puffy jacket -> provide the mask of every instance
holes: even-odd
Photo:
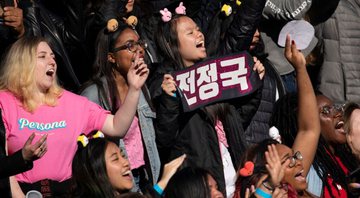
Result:
[[[341,0],[338,5],[335,11],[329,19],[322,23],[316,26],[316,36],[319,38],[320,44],[324,58],[323,63],[320,69],[318,80],[318,88],[322,93],[334,101],[343,102],[350,100],[360,102],[360,30],[360,0]]]

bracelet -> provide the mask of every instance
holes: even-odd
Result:
[[[268,190],[272,192],[272,190],[273,192],[275,188],[270,185],[265,181],[261,183],[263,184],[262,185]]]
[[[255,193],[260,196],[264,198],[272,198],[272,195],[265,192],[261,189],[260,188],[256,188]]]
[[[161,196],[163,193],[163,189],[157,184],[156,183],[153,187],[156,192]]]

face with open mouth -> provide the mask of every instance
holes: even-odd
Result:
[[[45,42],[40,42],[37,48],[36,61],[35,75],[36,81],[35,79],[38,88],[42,93],[46,93],[51,86],[53,86],[54,83],[56,79],[56,72],[57,66],[55,60],[55,56],[48,44]]]
[[[179,52],[184,63],[187,67],[192,65],[198,61],[207,57],[205,45],[205,39],[203,34],[199,28],[194,21],[190,18],[186,16],[183,16],[178,18],[176,29],[177,30],[179,46]]]
[[[323,95],[319,95],[315,98],[317,98],[317,102],[320,114],[321,134],[323,136],[327,143],[332,144],[345,144],[346,142],[346,135],[344,129],[344,125],[342,107],[341,105],[334,105],[332,101],[330,99]]]
[[[277,144],[276,146],[281,162],[284,163],[288,159],[293,160],[293,163],[290,163],[288,167],[286,167],[284,176],[283,180],[284,182],[289,184],[294,188],[299,191],[304,190],[307,188],[306,175],[304,175],[304,171],[302,163],[302,160],[298,154],[298,153],[295,154],[290,148],[286,146],[281,144]]]
[[[106,169],[108,177],[113,188],[120,192],[123,191],[130,190],[133,186],[130,165],[128,161],[122,153],[117,145],[111,142],[109,142],[106,148],[105,153],[105,157]]]

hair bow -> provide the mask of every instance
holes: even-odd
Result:
[[[241,168],[239,172],[240,176],[241,176],[245,177],[250,176],[253,174],[254,168],[254,163],[250,161],[246,161],[243,168]]]
[[[89,138],[84,134],[81,134],[77,139],[77,141],[81,143],[83,147],[86,147],[87,146],[89,142]],[[92,134],[92,138],[103,138],[105,137],[103,133],[101,131],[97,131],[93,136]]]

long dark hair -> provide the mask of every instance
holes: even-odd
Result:
[[[173,67],[174,70],[179,70],[185,68],[185,66],[183,62],[182,57],[179,51],[179,45],[178,34],[176,29],[179,18],[183,17],[187,17],[184,15],[174,14],[169,22],[166,22],[160,21],[158,27],[157,32],[155,36],[156,42],[161,54],[164,58],[164,61],[166,65]]]
[[[335,154],[331,153],[330,147],[323,137],[324,136],[320,135],[315,157],[313,162],[313,166],[317,174],[321,179],[325,187],[331,192],[331,185],[338,189],[336,184],[339,184],[349,192],[346,180],[346,175],[337,161],[336,157],[340,158],[340,160],[349,171],[354,170],[355,166],[356,168],[355,161],[356,162],[346,144],[342,145],[338,145],[334,148]],[[297,132],[298,128],[297,121],[297,94],[288,94],[278,100],[275,106],[272,118],[271,119],[272,125],[278,128],[284,144],[290,147],[293,145]],[[333,180],[332,184],[328,184],[327,180],[329,173]],[[318,96],[321,93],[317,93]],[[330,193],[333,198],[334,196]]]
[[[164,192],[164,198],[183,198],[185,197],[190,198],[210,198],[210,189],[208,183],[208,176],[211,175],[207,170],[200,168],[187,167],[177,172],[170,180]]]
[[[91,85],[91,84],[95,84],[97,86],[99,99],[101,102],[105,104],[105,107],[110,107],[106,110],[110,110],[114,115],[119,108],[118,103],[120,98],[120,94],[118,91],[115,79],[114,73],[117,67],[117,63],[112,63],[108,61],[108,54],[112,52],[115,46],[117,39],[123,31],[127,29],[132,29],[128,25],[121,21],[119,21],[118,25],[118,29],[114,32],[110,32],[105,28],[101,31],[99,33],[96,40],[96,55],[95,60],[93,66],[93,75],[90,81],[84,84],[82,90]],[[154,110],[145,84],[142,88],[143,93],[148,103],[152,110]],[[107,87],[103,84],[102,77],[106,78]],[[105,88],[109,88],[106,91]]]
[[[106,170],[105,155],[105,151],[109,142],[109,141],[104,138],[94,138],[96,139],[91,139],[85,148],[79,141],[78,144],[78,149],[73,159],[72,166],[72,180],[73,182],[72,197],[105,197],[110,198],[115,196],[115,191],[110,183]]]

